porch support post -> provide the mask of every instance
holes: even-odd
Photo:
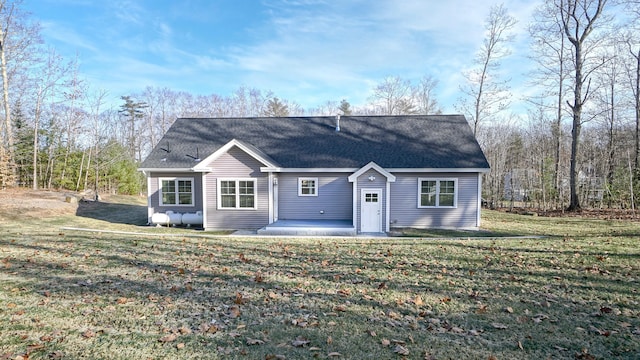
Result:
[[[353,196],[352,203],[353,211],[352,215],[353,219],[353,225],[356,232],[356,233],[360,232],[358,230],[358,226],[357,209],[359,198],[357,188],[357,180],[352,182],[353,186]]]
[[[152,223],[151,219],[153,214],[151,200],[152,195],[151,192],[151,173],[145,173],[147,180],[147,200],[148,220],[148,224],[151,225]]]
[[[202,203],[203,225],[203,229],[207,230],[207,216],[208,212],[207,210],[208,206],[207,193],[207,176],[206,178],[207,173],[203,172],[201,175],[202,191]]]
[[[268,210],[269,224],[273,223],[274,221],[274,177],[273,172],[269,172],[268,175]]]
[[[477,209],[477,218],[476,225],[479,229],[480,228],[481,222],[481,218],[482,198],[482,173],[478,173],[478,191],[477,198],[478,196]]]
[[[390,230],[390,198],[391,200],[390,193],[390,183],[389,179],[387,179],[386,186],[386,196],[385,221],[385,232],[389,232]]]

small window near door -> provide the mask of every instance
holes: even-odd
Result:
[[[378,194],[376,193],[369,193],[365,194],[365,202],[378,202]]]
[[[306,177],[302,178],[298,178],[298,196],[318,196],[318,178],[310,178]]]

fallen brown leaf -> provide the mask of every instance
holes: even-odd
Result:
[[[259,339],[255,339],[247,338],[246,343],[248,345],[260,345],[264,344],[264,341]]]
[[[263,280],[263,276],[260,272],[256,272],[254,277],[254,281],[258,283],[262,283],[264,279]]]
[[[248,300],[248,299],[244,297],[242,293],[238,292],[237,291],[234,301],[234,303],[240,305],[245,304]]]
[[[61,351],[54,351],[48,355],[49,359],[56,360],[64,358],[64,353]]]
[[[282,360],[286,359],[286,357],[285,355],[277,354],[269,354],[265,356],[265,360],[273,360],[275,359]]]
[[[128,301],[129,300],[125,297],[121,297],[116,300],[117,305],[118,304],[126,304]]]
[[[172,342],[176,340],[177,339],[177,335],[173,333],[166,335],[159,339],[158,341],[164,343]]]
[[[393,352],[398,354],[406,356],[410,354],[409,350],[405,347],[399,344],[394,347]]]
[[[239,317],[241,313],[239,307],[237,306],[231,306],[229,309],[229,315],[231,318],[235,318]]]
[[[333,310],[337,312],[345,312],[346,310],[346,306],[344,305],[338,305],[334,307]]]
[[[297,347],[302,347],[309,344],[310,342],[310,341],[303,337],[300,336],[291,342],[291,344],[292,346]]]

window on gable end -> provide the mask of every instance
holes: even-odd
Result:
[[[257,183],[256,179],[218,179],[218,184],[217,188],[218,196],[218,209],[257,209]]]

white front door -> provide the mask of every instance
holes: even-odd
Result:
[[[361,232],[381,232],[382,226],[381,228],[382,222],[381,223],[382,216],[381,212],[382,206],[382,189],[362,189],[361,198]]]

